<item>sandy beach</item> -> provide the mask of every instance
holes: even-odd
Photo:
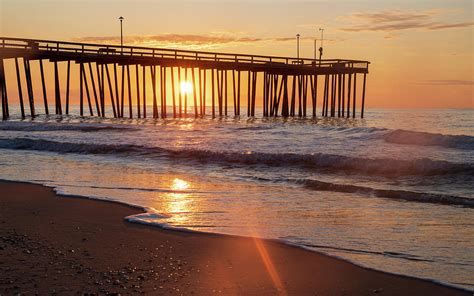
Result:
[[[365,269],[341,260],[272,241],[210,234],[176,232],[153,227],[132,224],[123,220],[125,216],[140,213],[139,209],[114,203],[58,196],[49,188],[38,185],[10,182],[0,182],[0,258],[0,294],[72,294],[93,293],[202,295],[367,295],[471,295],[469,293],[425,281]]]

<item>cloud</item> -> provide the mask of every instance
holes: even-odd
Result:
[[[341,28],[342,31],[351,32],[371,31],[374,32],[394,32],[413,29],[436,30],[459,28],[463,28],[473,26],[474,22],[469,22],[449,23],[435,20],[440,11],[436,11],[412,12],[402,11],[379,11],[381,12],[361,13],[356,13],[342,18],[349,21],[354,25]]]
[[[294,41],[296,37],[271,37],[267,38],[251,37],[246,37],[241,34],[211,34],[207,35],[191,34],[162,34],[160,35],[137,35],[124,37],[124,44],[134,46],[173,47],[177,46],[191,49],[200,48],[198,49],[220,47],[224,45],[250,44],[260,42],[283,42]],[[77,42],[107,44],[120,44],[120,37],[116,36],[87,36],[73,39]],[[303,40],[313,40],[313,37],[302,37]]]
[[[462,28],[472,26],[474,25],[474,22],[463,22],[461,23],[455,23],[447,24],[443,23],[435,24],[431,24],[433,25],[427,28],[430,30],[449,29],[452,28]]]
[[[459,86],[463,86],[474,85],[474,81],[472,80],[462,80],[450,79],[447,79],[443,80],[429,80],[422,82],[417,83],[415,84],[432,85],[448,85],[455,86],[453,85]]]

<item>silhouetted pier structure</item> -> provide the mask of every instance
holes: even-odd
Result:
[[[4,60],[14,59],[18,95],[22,118],[36,116],[35,106],[38,102],[37,95],[33,93],[33,82],[41,81],[42,91],[41,99],[45,114],[50,114],[50,109],[43,60],[54,64],[54,113],[58,115],[70,113],[71,62],[78,64],[79,86],[79,114],[104,117],[110,113],[116,118],[145,118],[150,115],[154,118],[181,117],[192,113],[196,118],[208,115],[213,117],[233,115],[240,116],[242,100],[246,100],[247,109],[246,116],[255,117],[257,90],[261,85],[263,117],[297,117],[316,116],[318,100],[322,103],[321,117],[356,117],[356,110],[360,110],[360,117],[364,116],[366,79],[369,61],[332,59],[320,60],[299,58],[220,53],[143,47],[80,43],[0,37],[0,85],[2,97],[2,119],[8,119],[10,115],[8,96],[11,87],[7,87]],[[181,82],[190,80],[192,84],[192,94],[183,94],[180,90]],[[31,66],[33,62],[39,63],[40,80],[33,80]],[[152,110],[147,110],[147,88],[152,87]],[[362,75],[362,91],[357,89],[357,74]],[[65,64],[67,74],[60,76],[59,63]],[[132,94],[131,67],[135,77],[134,91]],[[247,83],[247,94],[241,93],[242,83]],[[322,98],[318,98],[318,86],[322,88]],[[61,80],[66,89],[61,96]],[[247,81],[242,81],[242,71],[246,74]],[[207,98],[211,98],[211,106],[206,106]],[[257,81],[263,82],[258,86]]]

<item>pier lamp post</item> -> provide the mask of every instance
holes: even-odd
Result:
[[[120,16],[119,18],[120,22],[120,31],[121,47],[121,54],[123,54],[123,23],[124,17]]]
[[[319,58],[320,64],[321,64],[323,52],[323,40],[324,40],[323,38],[324,28],[319,28],[319,30],[321,33],[321,47],[319,49]]]
[[[299,48],[300,34],[298,34],[296,35],[297,39],[297,60],[299,63]]]

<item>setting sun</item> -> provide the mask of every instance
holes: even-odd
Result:
[[[181,93],[184,94],[188,94],[192,93],[192,91],[193,87],[191,83],[189,82],[183,81],[185,82],[181,82],[180,89]]]

